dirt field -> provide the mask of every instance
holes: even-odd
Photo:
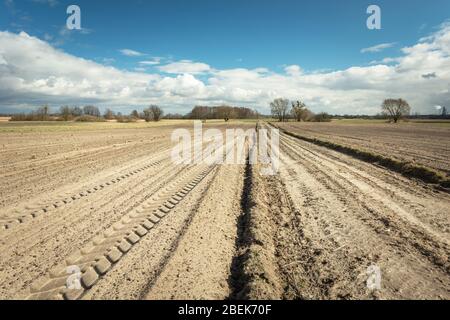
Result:
[[[384,121],[344,120],[337,120],[330,123],[297,123],[293,122],[281,124],[281,127],[305,136],[329,141],[370,151],[396,159],[408,161],[429,167],[442,172],[450,177],[450,122],[429,122],[421,123],[413,122],[394,124],[384,123]]]
[[[288,289],[283,293],[286,298],[317,298],[321,299],[362,298],[375,297],[385,299],[413,298],[417,299],[440,298],[449,298],[448,290],[450,286],[448,254],[449,250],[449,220],[450,197],[445,193],[436,192],[400,176],[334,151],[307,143],[283,134],[281,138],[281,182],[273,181],[277,188],[263,188],[267,190],[287,190],[288,197],[283,201],[281,220],[287,226],[277,231],[280,244],[276,243],[282,273],[287,277]],[[370,293],[365,285],[367,267],[377,265],[382,271],[382,290]],[[275,194],[274,198],[283,198]]]
[[[170,159],[172,129],[183,127],[193,130],[190,122],[167,122],[156,125],[143,123],[133,124],[0,124],[0,195],[0,298],[5,299],[378,299],[449,299],[450,196],[425,184],[342,154],[281,134],[280,140],[281,168],[278,176],[261,176],[259,165],[208,165],[204,164],[174,165]],[[367,288],[368,271],[372,266],[381,269],[381,288],[374,290]],[[82,288],[70,290],[67,286],[72,267],[80,268]],[[231,127],[252,128],[255,122],[225,124],[212,122],[205,127],[224,129]],[[449,167],[448,158],[441,154],[443,168]],[[440,151],[435,150],[432,156],[438,158]]]

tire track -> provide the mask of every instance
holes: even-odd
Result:
[[[228,271],[233,253],[233,242],[235,222],[237,212],[222,211],[229,207],[230,194],[226,190],[233,185],[233,191],[236,184],[229,179],[236,179],[240,182],[240,171],[227,166],[214,165],[216,169],[205,180],[185,201],[183,205],[175,209],[174,214],[167,218],[144,239],[138,247],[87,294],[82,299],[140,299],[155,294],[151,299],[165,299],[160,295],[154,292],[162,289],[166,297],[170,295],[174,297],[199,296],[209,299],[213,296],[220,295],[226,296]],[[218,196],[222,197],[219,202],[224,204],[219,211],[215,206],[209,206]],[[215,273],[213,268],[218,268],[219,272]],[[221,181],[226,181],[224,189]],[[213,192],[219,188],[222,192]],[[185,278],[179,273],[186,273]],[[211,221],[219,220],[220,224]],[[167,275],[170,281],[164,280]],[[233,196],[233,204],[237,201]],[[198,265],[202,265],[200,273]],[[230,149],[226,147],[224,151]],[[225,229],[230,225],[230,229]]]
[[[411,179],[406,178],[400,175],[394,175],[384,167],[374,164],[370,164],[362,162],[358,163],[354,161],[350,158],[342,157],[342,154],[336,151],[325,149],[319,149],[314,145],[309,145],[307,149],[301,145],[299,141],[292,137],[285,135],[282,138],[292,143],[297,147],[318,158],[325,160],[332,158],[335,164],[346,170],[350,170],[354,173],[368,180],[368,183],[371,183],[377,187],[385,190],[391,192],[391,188],[395,186],[397,192],[400,188],[408,191],[404,194],[415,194],[419,196],[423,195],[423,191],[417,188],[417,186],[412,187],[410,183]],[[364,171],[375,170],[374,166],[378,168],[377,172],[380,178],[368,174]]]
[[[423,223],[404,209],[400,207],[397,203],[402,202],[408,207],[410,207],[410,200],[402,197],[398,192],[393,192],[389,190],[389,186],[376,183],[377,179],[359,171],[346,165],[342,165],[337,161],[332,161],[308,150],[304,147],[294,143],[294,145],[289,146],[294,154],[298,157],[312,163],[317,170],[321,169],[324,173],[329,181],[334,181],[340,189],[352,189],[357,194],[362,193],[361,202],[364,197],[369,197],[371,200],[371,211],[380,212],[384,210],[377,210],[376,204],[380,205],[396,214],[401,219],[396,219],[396,222],[404,221],[404,229],[412,228],[415,233],[415,238],[420,235],[423,241],[431,243],[444,243],[449,244],[444,233],[438,232],[434,229]],[[299,153],[298,148],[308,152],[306,153]],[[314,157],[309,157],[310,153]],[[324,167],[329,170],[323,170]],[[332,176],[329,172],[333,172]],[[376,190],[381,190],[381,193]],[[398,201],[399,199],[404,201]]]
[[[164,171],[156,175],[154,179],[142,185],[143,181],[136,181],[135,185],[139,187],[134,195],[129,193],[134,187],[129,186],[120,191],[122,200],[119,204],[117,197],[111,200],[114,194],[105,193],[106,198],[101,205],[96,207],[95,211],[91,210],[91,202],[85,202],[83,207],[75,206],[69,211],[62,211],[57,215],[53,215],[51,219],[39,219],[36,226],[30,225],[25,229],[19,228],[13,231],[10,237],[2,239],[3,249],[1,253],[1,262],[0,267],[3,271],[2,282],[0,288],[2,288],[2,296],[13,294],[17,297],[17,292],[21,292],[29,287],[31,279],[42,274],[55,267],[58,262],[63,260],[72,252],[74,247],[83,247],[91,237],[103,232],[107,228],[142,202],[148,199],[168,183],[174,180],[181,171],[186,170],[184,166],[176,170]],[[109,205],[113,201],[115,208],[121,208],[117,211]],[[124,196],[129,197],[124,200]]]
[[[140,205],[140,208],[134,210],[123,218],[111,228],[105,231],[103,235],[94,239],[90,245],[85,247],[66,259],[66,264],[51,273],[48,278],[39,280],[33,285],[32,294],[27,299],[50,299],[54,298],[79,299],[115,264],[134,246],[162,219],[168,214],[211,172],[214,166],[205,168],[197,168],[191,172],[187,172],[169,186],[162,189],[149,200]],[[66,288],[67,274],[67,267],[71,265],[78,265],[82,271],[81,282],[83,288],[78,290],[71,290]]]
[[[195,166],[173,166],[168,158],[167,163],[150,169],[156,174],[149,177],[150,171],[140,176],[140,180],[132,179],[125,180],[124,184],[111,184],[110,192],[102,192],[95,196],[83,198],[83,201],[70,203],[64,208],[56,208],[50,219],[46,219],[46,215],[42,215],[36,219],[36,223],[24,224],[8,232],[0,233],[2,246],[0,269],[2,270],[1,297],[13,297],[22,296],[24,290],[28,288],[32,279],[52,270],[73,251],[73,247],[84,247],[91,237],[103,232],[124,215],[126,215],[141,203],[150,199],[153,195],[172,181],[174,181],[192,171]],[[162,155],[167,154],[163,150]]]
[[[82,198],[86,201],[78,206],[76,202],[70,203],[65,207],[55,209],[51,218],[47,224],[45,221],[43,226],[38,226],[44,229],[28,232],[24,236],[20,238],[21,249],[25,252],[41,245],[45,244],[47,240],[51,239],[51,235],[55,234],[58,230],[69,223],[72,229],[87,217],[87,214],[80,214],[80,212],[87,212],[91,209],[95,208],[96,212],[99,212],[110,205],[112,200],[119,207],[123,207],[126,213],[129,207],[133,208],[133,201],[130,206],[130,200],[138,197],[144,194],[144,198],[148,197],[166,182],[168,182],[180,172],[183,168],[176,170],[171,170],[170,164],[166,164],[165,166],[151,169],[157,174],[146,180],[146,176],[141,177],[139,181],[129,180],[128,184],[123,185],[124,188],[116,195],[110,193],[98,194],[99,198],[90,199],[88,198]],[[11,239],[7,238],[10,233],[3,233],[2,242],[9,243]],[[15,229],[10,231],[15,233],[11,234],[12,242],[16,242],[19,240],[14,238],[16,235]],[[134,191],[130,198],[121,199],[129,195],[130,190]],[[47,238],[42,236],[42,231],[50,236]],[[28,242],[32,244],[31,248],[26,246]],[[40,238],[39,242],[35,242],[35,238]],[[172,171],[172,174],[167,174],[167,171]],[[16,248],[15,253],[20,253]],[[156,184],[156,189],[152,187]],[[73,216],[77,217],[74,221]],[[44,218],[44,215],[41,215],[40,217]],[[146,185],[150,186],[149,190]],[[114,188],[109,191],[114,191]]]
[[[177,236],[171,244],[168,254],[163,257],[158,266],[152,280],[146,284],[146,286],[142,288],[139,297],[140,300],[144,299],[164,271],[166,266],[176,253],[179,245],[181,241],[185,235],[193,220],[198,210],[206,196],[208,192],[211,187],[212,183],[217,177],[218,173],[217,166],[213,166],[208,172],[208,174],[215,169],[216,170],[210,182],[194,206],[190,211],[187,217],[184,222],[182,227]],[[207,176],[205,175],[202,180]]]
[[[448,250],[444,239],[410,217],[410,209],[399,215],[399,205],[393,205],[395,193],[388,193],[379,180],[367,181],[370,177],[367,173],[376,170],[360,172],[353,167],[342,164],[342,159],[327,158],[327,150],[319,154],[322,149],[311,145],[312,152],[308,143],[302,143],[283,137],[281,146],[288,157],[283,158],[283,177],[300,213],[298,217],[302,232],[307,232],[300,241],[306,242],[312,251],[309,258],[298,252],[297,260],[288,264],[284,269],[288,269],[287,273],[299,272],[298,279],[309,279],[305,274],[316,275],[308,280],[312,288],[321,288],[320,297],[368,297],[363,284],[365,268],[371,263],[377,262],[385,269],[389,294],[394,296],[400,294],[414,296],[421,294],[426,297],[443,296],[442,286],[448,276],[447,256]],[[425,270],[433,270],[433,274],[428,274]],[[394,198],[388,201],[387,194]],[[436,287],[429,287],[433,283]],[[443,284],[438,283],[443,280]]]
[[[358,187],[373,197],[377,196],[378,200],[385,201],[388,199],[392,202],[401,203],[413,212],[413,215],[405,213],[403,209],[397,209],[402,216],[414,224],[441,239],[441,241],[447,241],[448,233],[444,227],[449,222],[446,214],[442,214],[447,211],[448,198],[446,194],[434,192],[427,192],[427,189],[420,188],[420,183],[416,184],[405,178],[381,168],[368,164],[359,162],[341,155],[337,152],[326,149],[321,149],[314,145],[309,145],[306,148],[301,142],[289,137],[284,136],[285,141],[290,141],[285,145],[290,146],[291,150],[295,150],[300,149],[305,152],[292,151],[299,155],[328,168],[332,171],[336,171],[339,176],[345,180],[360,181]],[[430,220],[429,215],[423,214],[424,207],[432,207],[435,214]],[[436,202],[430,203],[429,197],[422,197],[425,193],[434,198],[439,198],[440,202]],[[375,190],[382,190],[382,197],[377,191]],[[379,175],[386,179],[380,180]]]
[[[60,165],[61,158],[65,158],[69,157],[66,162],[66,168],[77,168],[83,165],[86,165],[85,158],[90,161],[96,162],[99,157],[103,158],[106,160],[114,157],[118,157],[122,153],[128,153],[129,149],[138,151],[143,150],[147,147],[155,147],[159,148],[167,142],[163,140],[156,143],[152,141],[146,143],[147,145],[137,142],[114,144],[114,146],[110,146],[96,147],[85,150],[73,150],[65,153],[59,154],[54,158],[33,161],[29,160],[19,164],[24,167],[20,169],[17,168],[13,171],[7,170],[0,175],[2,179],[21,177],[30,174],[36,175],[33,169],[29,167],[29,164],[33,163],[39,166],[40,171],[52,170],[56,165]],[[140,147],[137,149],[134,147]]]
[[[71,195],[61,195],[57,197],[49,204],[42,205],[42,203],[36,204],[28,204],[22,214],[10,220],[11,219],[0,218],[0,223],[4,224],[0,226],[0,230],[9,230],[15,226],[29,221],[39,216],[44,213],[50,213],[56,209],[64,207],[69,204],[72,204],[78,200],[88,197],[117,184],[140,173],[144,172],[149,169],[151,169],[161,164],[164,160],[159,160],[151,161],[147,164],[134,170],[119,175],[108,181],[95,185],[92,187],[88,188],[84,191],[72,193]]]
[[[117,233],[127,231],[131,224],[135,223],[136,219],[140,219],[148,213],[148,211],[157,210],[163,212],[174,207],[177,202],[178,197],[184,198],[186,191],[189,191],[189,186],[192,182],[187,183],[177,194],[173,195],[171,199],[168,198],[168,193],[194,175],[201,169],[195,165],[190,165],[178,166],[178,170],[174,170],[170,163],[167,168],[172,173],[168,174],[163,171],[159,172],[159,177],[156,177],[157,185],[155,190],[151,192],[140,201],[133,199],[133,206],[123,214],[119,221],[114,223],[105,231],[105,227],[102,227],[99,235],[95,236],[88,242],[83,245],[83,249],[66,255],[66,260],[65,264],[53,267],[49,275],[58,275],[57,279],[47,277],[37,281],[33,287],[33,291],[37,291],[36,294],[30,296],[32,300],[44,296],[50,298],[48,287],[52,287],[51,291],[57,290],[51,284],[60,284],[62,280],[61,274],[65,269],[61,269],[64,265],[75,261],[82,262],[82,269],[84,273],[88,265],[94,263],[85,260],[81,260],[80,254],[84,256],[88,252],[95,255],[98,250],[103,251],[103,247],[94,249],[90,248],[93,246],[108,245],[112,242],[116,242],[124,236]],[[128,246],[127,243],[138,240],[135,236],[131,235],[132,236],[124,242],[123,238],[121,244],[123,245],[122,252]],[[143,233],[143,228],[137,227],[139,236],[139,229]],[[156,219],[162,219],[156,213]],[[88,260],[94,257],[87,257]],[[45,282],[41,287],[42,281]],[[71,297],[67,296],[68,300]]]
[[[84,151],[72,151],[69,156],[62,154],[58,155],[56,159],[47,164],[39,165],[32,161],[23,161],[20,163],[26,166],[25,171],[21,170],[8,170],[10,176],[2,180],[2,185],[0,192],[7,192],[2,202],[2,206],[11,205],[28,197],[32,190],[39,193],[51,191],[58,188],[62,182],[71,179],[75,182],[79,182],[79,177],[94,174],[98,171],[102,171],[107,167],[111,168],[115,166],[119,166],[127,161],[148,155],[154,148],[159,149],[170,144],[166,139],[161,142],[150,142],[143,145],[136,143],[130,143],[115,147],[109,146],[102,152],[97,153],[93,152],[82,156],[78,156],[79,152],[84,153]],[[29,192],[24,192],[24,190],[29,190]]]
[[[432,263],[437,263],[446,270],[450,266],[443,265],[442,256],[445,255],[445,251],[436,252],[435,248],[439,248],[441,243],[445,245],[446,239],[439,234],[436,235],[432,229],[428,228],[422,224],[397,205],[393,203],[387,203],[385,195],[378,195],[374,189],[366,189],[362,184],[355,181],[353,177],[339,172],[334,166],[328,166],[325,162],[321,162],[321,166],[325,166],[328,170],[324,170],[316,164],[316,159],[312,158],[309,159],[294,149],[291,149],[297,156],[309,161],[316,169],[315,174],[322,170],[326,178],[323,183],[334,183],[335,187],[330,187],[330,189],[337,190],[352,190],[354,195],[358,195],[360,203],[364,204],[366,211],[379,216],[379,221],[383,221],[390,226],[391,231],[406,232],[402,230],[409,230],[408,234],[401,235],[406,243],[410,243],[411,249],[417,250],[426,257],[430,259]],[[383,213],[387,210],[390,210],[390,215]],[[371,199],[370,203],[367,202],[367,196]],[[326,172],[334,172],[331,174]]]

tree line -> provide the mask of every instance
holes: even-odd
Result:
[[[256,118],[260,115],[256,111],[246,107],[218,106],[195,106],[190,112],[185,115],[174,113],[164,114],[163,109],[156,105],[151,105],[140,112],[133,110],[129,115],[125,115],[120,112],[115,113],[112,109],[107,108],[102,115],[99,108],[92,105],[81,107],[61,106],[58,113],[51,113],[49,106],[43,106],[27,114],[24,113],[13,115],[11,121],[66,121],[93,122],[113,120],[120,122],[133,122],[141,119],[147,122],[154,121],[158,121],[162,119],[196,119],[200,120],[217,119],[221,119],[228,121],[231,119],[251,119]]]
[[[245,107],[236,107],[223,105],[221,106],[196,106],[183,118],[203,120],[214,119],[222,119],[228,121],[231,119],[253,119],[259,116],[258,112],[249,108]]]
[[[271,114],[281,122],[287,121],[290,119],[294,119],[299,122],[301,121],[324,122],[329,122],[332,118],[336,118],[324,112],[316,114],[309,110],[304,102],[299,100],[291,102],[287,99],[279,98],[270,103]],[[388,119],[392,122],[396,123],[403,118],[410,115],[411,109],[409,103],[405,100],[400,98],[398,99],[394,99],[390,98],[383,101],[381,107],[381,113],[375,117]],[[444,106],[442,109],[442,117],[447,117],[447,111]]]
[[[88,105],[83,107],[73,106],[75,107],[67,106],[61,106],[58,113],[51,113],[49,106],[43,106],[36,109],[36,110],[29,113],[16,114],[12,116],[11,121],[66,121],[89,122],[97,122],[111,120],[116,120],[119,122],[134,122],[141,119],[147,122],[154,121],[160,121],[164,114],[164,112],[158,105],[151,105],[140,112],[133,110],[129,115],[125,115],[120,112],[116,113],[110,109],[108,107],[102,115],[98,107],[92,105]]]
[[[151,105],[141,111],[133,110],[130,114],[125,115],[120,112],[115,112],[108,108],[102,114],[97,106],[89,105],[82,107],[61,106],[58,113],[51,113],[49,107],[45,105],[27,114],[16,114],[12,116],[11,121],[72,121],[89,122],[115,120],[119,122],[134,122],[139,120],[152,121],[158,121],[162,119],[195,119],[199,120],[220,119],[227,121],[231,119],[255,119],[269,117],[259,114],[256,110],[246,107],[240,107],[224,105],[218,106],[196,106],[188,113],[184,115],[176,113],[171,113],[165,114],[162,108],[156,105]],[[314,114],[303,101],[299,100],[293,101],[283,98],[277,98],[270,103],[271,116],[277,119],[281,122],[292,120],[300,122],[328,122],[333,119],[352,118],[381,119],[388,119],[392,122],[396,123],[404,117],[413,118],[430,118],[431,116],[410,115],[411,109],[407,101],[403,99],[387,99],[382,102],[380,113],[374,116],[331,115],[325,112]],[[447,107],[442,107],[440,116],[434,115],[433,118],[441,118],[448,119]]]

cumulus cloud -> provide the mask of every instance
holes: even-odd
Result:
[[[373,53],[380,52],[388,48],[394,47],[393,46],[397,43],[383,43],[370,47],[361,49],[361,53]]]
[[[197,79],[191,74],[182,74],[184,75],[179,75],[175,78],[167,77],[156,83],[155,88],[158,92],[163,92],[167,95],[179,96],[184,97],[201,97],[205,88],[205,86],[203,82]]]
[[[302,69],[297,65],[291,65],[284,68],[284,69],[287,74],[293,76],[298,76],[302,73]]]
[[[7,62],[6,61],[0,53],[0,65],[7,65]]]
[[[0,111],[24,108],[46,103],[50,105],[95,103],[100,106],[119,107],[127,106],[132,109],[154,103],[164,106],[167,111],[186,112],[196,104],[214,104],[225,103],[259,108],[263,112],[269,112],[268,103],[275,98],[302,99],[315,111],[326,111],[331,113],[368,114],[379,113],[382,99],[402,97],[407,100],[415,112],[435,112],[435,105],[450,105],[450,25],[444,23],[438,31],[413,45],[403,48],[400,56],[366,66],[355,66],[342,70],[305,73],[298,65],[286,66],[281,74],[264,68],[249,69],[241,68],[218,70],[204,63],[184,60],[157,66],[162,73],[143,73],[146,63],[139,63],[133,73],[71,55],[55,48],[47,42],[23,33],[0,32]]]
[[[0,105],[10,104],[37,103],[42,103],[46,101],[50,103],[58,103],[65,101],[78,104],[77,100],[94,102],[109,101],[124,102],[120,99],[126,98],[135,99],[133,95],[140,96],[158,76],[144,75],[137,73],[126,72],[67,54],[54,48],[47,43],[25,33],[15,34],[7,32],[0,32],[0,53],[6,63],[0,66]],[[123,90],[126,86],[134,88],[124,97]]]
[[[184,73],[193,74],[198,74],[207,72],[211,71],[211,67],[207,64],[198,62],[194,62],[189,60],[182,60],[177,62],[173,62],[163,66],[160,66],[158,69],[163,72],[173,74],[186,74]]]

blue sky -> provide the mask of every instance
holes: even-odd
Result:
[[[298,66],[303,74],[322,72],[343,71],[353,67],[369,67],[388,57],[398,58],[405,54],[401,49],[416,45],[422,38],[438,32],[450,16],[450,0],[420,0],[370,1],[351,0],[343,1],[283,1],[249,0],[245,1],[225,0],[154,1],[134,0],[120,1],[0,0],[0,31],[17,35],[22,32],[45,42],[54,49],[74,57],[91,60],[101,65],[114,67],[120,70],[159,76],[161,81],[166,77],[177,80],[183,74],[186,78],[179,81],[181,86],[199,81],[208,87],[217,78],[220,71],[266,69],[259,73],[285,74],[287,66]],[[81,7],[83,32],[65,30],[66,9],[69,4],[77,4]],[[367,30],[366,25],[366,9],[371,4],[380,5],[382,12],[382,30]],[[187,110],[192,103],[209,101],[203,97],[199,99],[185,99],[186,91],[180,97],[160,103],[176,110]],[[179,62],[198,63],[194,67],[176,73],[162,66]],[[247,95],[241,104],[264,108],[268,99],[250,99]],[[10,99],[3,103],[3,108],[31,104],[31,102]],[[319,103],[320,97],[310,96],[310,104],[326,109],[327,103]],[[238,104],[240,99],[227,100],[221,96],[210,101]],[[362,50],[381,44],[380,50]],[[232,90],[254,90],[258,89],[237,87]],[[98,98],[99,104],[106,103],[103,98]],[[370,110],[361,105],[360,112]],[[178,94],[169,86],[170,94]],[[272,80],[266,81],[269,88]],[[216,72],[203,70],[210,68]],[[201,84],[195,83],[200,90]]]

